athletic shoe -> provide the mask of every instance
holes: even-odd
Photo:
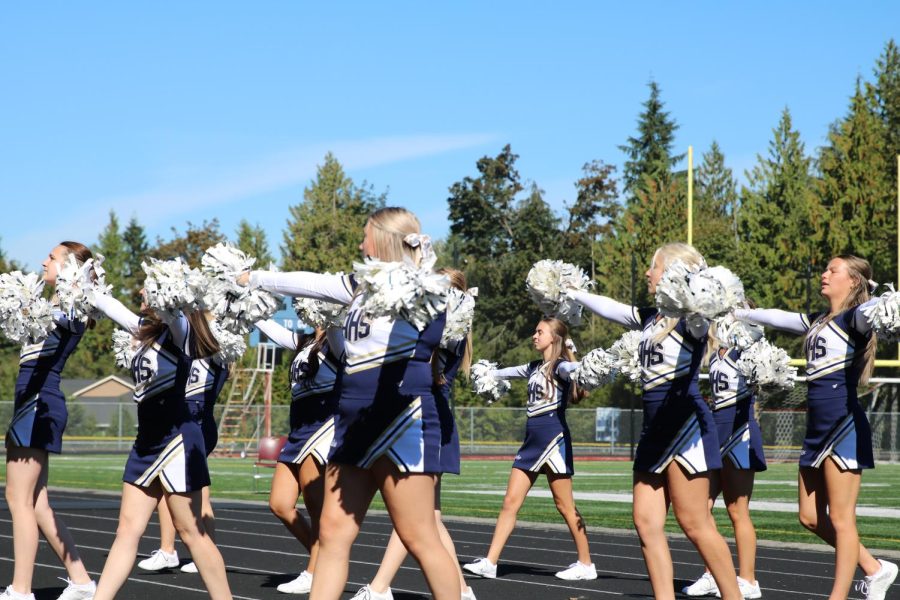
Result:
[[[350,600],[393,600],[393,596],[390,588],[389,587],[385,593],[378,593],[373,591],[369,585],[365,585],[364,587],[360,588],[357,592]]]
[[[881,564],[881,568],[876,574],[864,577],[857,585],[856,589],[865,595],[866,600],[883,600],[889,588],[896,578],[898,573],[898,566],[894,563],[878,559]]]
[[[694,597],[717,595],[718,597],[719,592],[718,587],[712,575],[708,572],[704,572],[700,578],[692,584],[683,588],[681,593]]]
[[[313,575],[307,571],[305,569],[298,577],[290,581],[277,586],[277,591],[290,594],[302,594],[309,593],[311,589],[313,579]]]
[[[758,599],[762,597],[761,590],[758,581],[754,580],[752,583],[740,577],[737,577],[738,587],[744,599]]]
[[[461,600],[477,600],[474,591],[471,587],[467,587],[467,589],[461,593]]]
[[[496,578],[497,574],[497,565],[493,564],[486,558],[481,558],[463,566],[463,569],[468,572],[485,578]]]
[[[160,549],[152,552],[150,557],[139,562],[137,566],[143,570],[152,571],[159,571],[164,569],[175,568],[179,566],[179,561],[177,551],[170,554]]]
[[[194,574],[198,573],[198,569],[195,563],[193,561],[186,563],[179,568],[181,572]]]
[[[566,569],[555,574],[557,578],[565,580],[593,580],[597,578],[597,573],[594,564],[592,563],[588,565],[579,561],[574,563],[573,563]]]
[[[35,600],[35,597],[33,593],[26,594],[22,594],[14,590],[10,584],[0,595],[0,600]]]
[[[59,578],[67,582],[67,586],[57,600],[91,600],[96,592],[96,585],[94,581],[91,581],[85,584],[77,584],[66,578]]]

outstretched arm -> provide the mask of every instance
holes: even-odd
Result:
[[[736,319],[796,334],[804,334],[809,328],[809,322],[806,314],[790,312],[778,309],[736,309],[733,314]]]
[[[297,346],[297,338],[295,333],[279,324],[275,321],[271,319],[256,322],[255,326],[273,342],[283,348],[290,350],[296,350]]]
[[[620,324],[632,329],[641,329],[641,323],[636,308],[630,305],[619,302],[605,296],[597,295],[579,291],[570,292],[571,297],[595,314],[613,322]]]
[[[140,326],[140,317],[134,313],[118,300],[110,295],[106,295],[96,294],[93,299],[93,306],[102,312],[121,327],[133,335],[137,333]]]
[[[305,297],[339,304],[348,305],[353,301],[353,290],[349,276],[335,275],[328,275],[302,271],[288,272],[260,271],[251,271],[249,278],[249,284],[271,292],[296,297]]]

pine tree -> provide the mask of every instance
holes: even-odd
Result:
[[[623,185],[625,194],[633,196],[637,189],[645,186],[645,177],[657,182],[659,189],[666,187],[673,168],[685,155],[672,155],[675,133],[679,126],[664,109],[664,104],[660,98],[659,84],[651,80],[648,86],[650,90],[650,98],[643,103],[644,110],[638,117],[638,136],[628,138],[627,144],[618,147],[627,157],[623,173]]]
[[[829,135],[829,144],[822,150],[820,160],[823,215],[826,223],[824,245],[829,254],[852,253],[867,258],[873,266],[876,280],[882,281],[894,279],[896,260],[896,205],[891,184],[890,168],[886,163],[884,146],[888,137],[879,109],[874,86],[858,81],[847,116],[833,127]]]
[[[584,165],[582,169],[583,175],[575,184],[577,192],[575,203],[567,207],[568,217],[564,238],[564,259],[580,266],[593,275],[598,241],[612,235],[614,224],[622,209],[617,200],[616,180],[613,176],[615,167],[596,160]]]
[[[181,257],[191,266],[196,268],[200,266],[202,257],[207,249],[219,243],[227,241],[226,236],[219,230],[219,220],[215,218],[210,221],[205,220],[199,226],[188,221],[185,233],[180,233],[175,227],[171,227],[172,237],[168,242],[157,236],[157,245],[148,254],[153,257],[164,260]]]
[[[130,300],[133,305],[141,305],[140,289],[143,285],[144,273],[141,266],[142,261],[146,260],[149,249],[145,234],[144,228],[140,225],[135,216],[132,216],[122,235],[125,248],[125,254],[123,278],[125,291],[124,296]]]
[[[251,226],[247,220],[242,219],[238,228],[236,245],[248,255],[257,258],[253,268],[266,269],[274,260],[269,251],[267,237],[264,230],[259,225]]]
[[[722,264],[736,268],[737,257],[739,245],[737,228],[738,204],[737,185],[732,170],[725,165],[725,158],[717,142],[713,141],[709,151],[703,155],[697,174],[694,197],[693,236],[694,244],[704,256],[709,264]]]
[[[345,173],[340,162],[330,152],[318,168],[316,178],[304,189],[302,202],[290,208],[290,216],[283,234],[282,256],[284,269],[323,272],[349,271],[353,261],[360,258],[358,247],[362,239],[364,227],[369,214],[384,205],[386,194],[376,194],[365,182],[359,187]]]
[[[876,78],[875,89],[879,110],[884,126],[885,139],[884,150],[886,167],[891,174],[892,189],[896,190],[897,183],[898,157],[900,153],[900,50],[892,38],[886,43],[884,51],[876,64],[875,74]]]
[[[117,297],[121,298],[124,292],[125,269],[127,254],[127,250],[120,231],[118,218],[112,209],[109,214],[109,222],[101,233],[94,251],[104,256],[104,261],[102,266],[106,271],[106,281],[112,286],[113,294]]]

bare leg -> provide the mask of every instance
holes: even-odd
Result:
[[[675,596],[673,583],[674,571],[670,552],[665,532],[665,525],[669,502],[664,475],[635,471],[633,475],[633,519],[641,544],[641,548],[654,596],[658,600],[674,600]]]
[[[757,542],[756,532],[751,518],[749,506],[752,494],[755,472],[751,470],[740,470],[735,468],[729,460],[724,460],[721,474],[723,494],[729,516],[734,528],[739,567],[739,577],[751,583],[755,581],[755,565]]]
[[[199,490],[187,493],[166,493],[166,499],[178,534],[187,547],[212,600],[230,600],[232,596],[226,574],[224,560],[212,539],[204,529],[202,511],[202,493]]]
[[[572,479],[570,475],[560,475],[547,473],[550,488],[557,509],[567,524],[576,546],[579,562],[588,565],[592,564],[590,554],[585,522],[575,506],[572,485]]]
[[[487,558],[492,564],[497,564],[503,549],[515,526],[517,515],[529,491],[533,485],[537,477],[536,473],[527,472],[517,468],[513,468],[509,476],[507,488],[501,511],[498,517]]]
[[[319,526],[324,498],[325,466],[318,463],[312,456],[308,456],[300,465],[299,474],[299,481],[304,503],[310,517],[309,531],[310,547],[310,558],[307,569],[309,573],[314,573],[319,549]]]
[[[157,514],[159,522],[160,532],[160,549],[164,552],[170,554],[175,553],[175,544],[176,530],[165,499],[161,497],[157,507]]]
[[[276,465],[270,493],[269,506],[272,512],[309,552],[311,548],[311,529],[305,518],[297,511],[296,504],[300,494],[300,478],[298,466],[279,462]]]

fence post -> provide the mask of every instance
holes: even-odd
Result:
[[[117,431],[118,429],[116,446],[117,450],[122,450],[123,426],[123,416],[122,412],[123,406],[121,402],[117,402],[117,418],[118,422]]]

